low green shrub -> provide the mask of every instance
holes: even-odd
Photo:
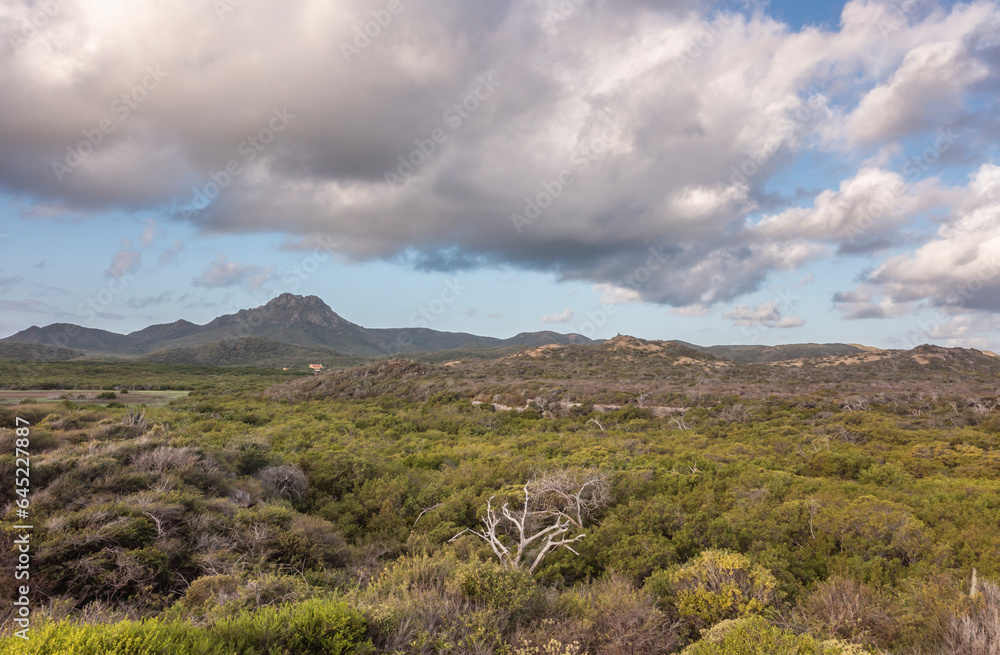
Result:
[[[453,575],[453,583],[462,596],[471,600],[479,601],[493,609],[503,609],[515,614],[522,612],[530,603],[537,590],[537,585],[530,574],[522,570],[504,568],[498,562],[492,561],[481,562],[474,560],[458,566]]]

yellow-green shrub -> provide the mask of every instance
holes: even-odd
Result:
[[[867,655],[867,651],[857,646],[836,640],[827,641],[821,643],[807,635],[797,635],[792,632],[775,627],[759,616],[723,621],[712,628],[704,631],[702,639],[683,651],[682,655]]]
[[[344,655],[357,653],[365,648],[366,625],[360,613],[339,601],[311,600],[301,603],[242,613],[205,628],[199,628],[188,622],[155,619],[98,625],[89,625],[68,621],[46,623],[38,627],[27,641],[12,636],[0,642],[0,655],[310,655]]]
[[[760,612],[773,601],[777,580],[767,569],[753,564],[743,555],[726,551],[708,550],[669,574],[670,591],[680,616],[696,628],[708,627],[726,619],[741,617]]]

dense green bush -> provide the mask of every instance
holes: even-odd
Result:
[[[537,591],[537,586],[531,575],[522,570],[504,568],[498,563],[492,560],[484,562],[473,560],[457,566],[452,576],[453,582],[463,596],[472,600],[481,602],[494,609],[501,609],[517,614],[523,611],[528,605]]]

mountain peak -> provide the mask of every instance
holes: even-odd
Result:
[[[331,327],[345,325],[352,325],[333,311],[322,299],[314,295],[306,296],[284,293],[274,298],[262,307],[255,310],[242,310],[246,312],[256,312],[263,309],[267,316],[278,324],[290,325],[305,323],[323,327]]]
[[[319,305],[325,307],[329,307],[322,299],[315,295],[305,296],[285,292],[279,295],[268,302],[265,306],[280,305]]]

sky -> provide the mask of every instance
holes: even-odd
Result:
[[[6,0],[0,7],[0,333],[4,337],[30,326],[66,322],[123,333],[182,318],[201,324],[287,292],[319,296],[344,318],[367,327],[421,327],[505,337],[524,331],[552,330],[605,339],[619,333],[702,344],[848,342],[895,349],[924,343],[1000,350],[1000,112],[1000,3],[995,1],[859,0],[843,2],[647,0],[210,0],[139,3],[122,0]]]

